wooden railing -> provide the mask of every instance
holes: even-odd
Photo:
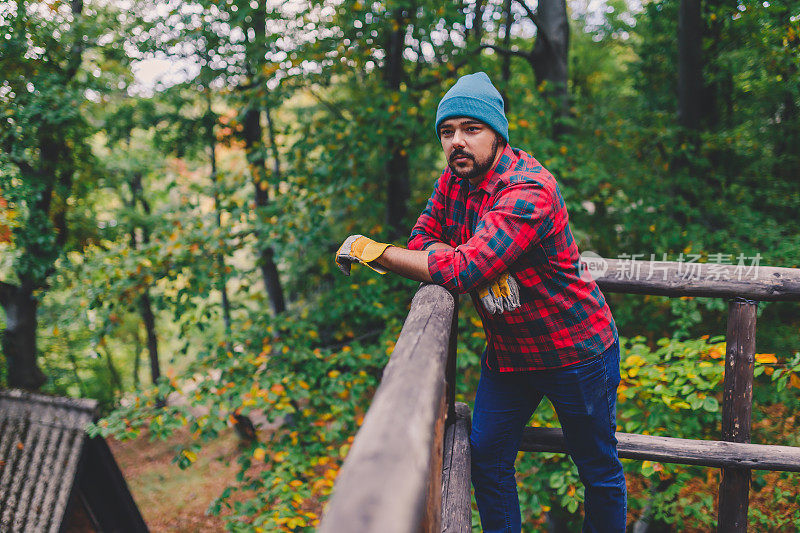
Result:
[[[467,405],[454,403],[457,298],[442,287],[424,284],[418,291],[379,388],[336,482],[334,493],[320,527],[320,532],[470,532],[469,424],[470,414]],[[671,297],[698,296],[730,298],[729,308],[720,442],[617,433],[619,456],[627,458],[722,468],[718,512],[718,532],[746,532],[751,470],[800,471],[800,447],[750,444],[757,301],[800,301],[800,269],[669,262],[656,262],[607,259],[598,261],[606,268],[592,272],[603,292],[662,295]],[[566,453],[561,429],[526,427],[520,450]]]
[[[446,418],[455,421],[454,391],[455,347],[457,312],[457,299],[443,287],[423,284],[414,296],[409,313],[371,405],[338,476],[333,495],[319,529],[323,533],[359,532],[406,533],[422,531],[432,533],[442,531],[442,506],[441,477],[443,469]],[[466,505],[469,511],[469,484]]]

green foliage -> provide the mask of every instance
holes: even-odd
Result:
[[[289,523],[301,528],[316,523],[320,502],[327,498],[340,464],[363,417],[401,325],[395,317],[406,312],[407,303],[396,296],[411,291],[408,282],[401,291],[394,283],[383,284],[357,270],[351,280],[337,285],[324,299],[306,307],[291,322],[253,311],[237,323],[230,343],[209,344],[183,377],[165,376],[156,388],[147,390],[100,422],[90,433],[132,438],[145,429],[152,438],[164,438],[180,426],[189,428],[199,445],[178,452],[175,460],[180,467],[188,467],[202,450],[199,444],[237,423],[234,415],[247,416],[258,410],[279,427],[251,444],[240,458],[239,484],[221,496],[210,508],[213,513],[226,508],[232,511],[230,529],[271,531]],[[375,324],[376,319],[384,322],[368,337],[377,341],[367,345],[354,337],[353,324]],[[155,397],[178,395],[182,401],[164,409],[156,408]],[[233,498],[235,491],[252,491],[256,494],[249,499]]]

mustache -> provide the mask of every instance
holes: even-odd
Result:
[[[475,161],[474,155],[460,149],[455,149],[450,155],[448,159],[451,164],[455,158],[460,157],[466,157]]]

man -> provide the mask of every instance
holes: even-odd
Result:
[[[481,358],[481,375],[475,401],[471,438],[473,483],[484,532],[520,532],[521,524],[514,465],[524,427],[545,394],[550,399],[559,417],[568,450],[586,487],[584,532],[624,532],[626,521],[626,486],[615,442],[616,390],[620,380],[618,334],[610,311],[596,283],[581,273],[579,253],[569,227],[566,209],[555,178],[530,155],[508,145],[508,125],[501,96],[483,72],[461,77],[440,101],[435,124],[448,164],[411,233],[407,250],[358,235],[349,236],[337,253],[337,261],[347,274],[351,263],[357,261],[383,273],[391,271],[412,279],[437,284],[459,293],[471,293],[486,332],[487,346]]]

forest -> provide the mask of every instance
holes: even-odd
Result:
[[[233,430],[240,437],[233,459],[237,473],[223,491],[198,496],[228,531],[313,531],[393,349],[418,283],[356,266],[349,278],[338,272],[333,256],[345,236],[358,233],[403,247],[446,162],[433,126],[438,102],[459,76],[484,70],[504,97],[511,145],[532,154],[557,178],[579,249],[605,257],[800,268],[800,79],[800,3],[795,0],[455,0],[297,0],[285,3],[260,0],[12,0],[0,5],[0,386],[99,400],[104,416],[88,431],[114,439],[154,442],[186,433],[163,475],[195,468],[216,441]],[[619,431],[712,440],[720,434],[727,301],[717,298],[608,294],[608,301],[620,332],[622,375],[617,407]],[[800,314],[796,302],[762,302],[758,304],[752,443],[800,446]],[[624,459],[629,494],[628,524],[650,524],[643,531],[715,531],[719,469]],[[565,455],[525,453],[516,462],[524,531],[580,531],[584,493],[574,466]],[[753,471],[748,522],[754,531],[791,531],[800,528],[798,473]],[[485,336],[473,306],[463,297],[459,319],[457,400],[474,400]],[[542,404],[530,424],[558,425],[551,405]],[[169,75],[143,83],[144,65],[168,66]]]

